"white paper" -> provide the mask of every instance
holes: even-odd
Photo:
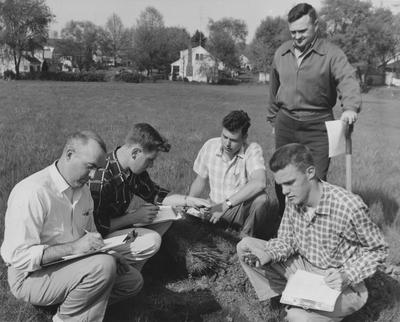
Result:
[[[302,270],[297,270],[296,273],[291,276],[282,294],[281,303],[297,306],[309,309],[313,309],[333,312],[335,304],[340,292],[327,286],[324,280],[324,276]]]
[[[325,122],[327,130],[329,145],[329,157],[333,157],[345,153],[345,123],[340,120],[336,120],[332,121],[327,121]]]
[[[159,210],[157,215],[154,219],[150,224],[145,224],[139,223],[134,225],[135,227],[139,227],[146,226],[152,224],[157,223],[174,220],[178,220],[182,218],[181,214],[175,212],[173,208],[170,206],[165,206],[161,205],[163,206],[159,206]]]
[[[81,254],[70,255],[62,257],[63,260],[68,260],[81,257],[84,256],[94,253],[101,252],[111,249],[124,244],[124,239],[126,238],[127,234],[122,235],[109,238],[103,240],[104,244],[104,246],[96,251],[87,253]]]

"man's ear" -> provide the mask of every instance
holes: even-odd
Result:
[[[315,178],[316,172],[315,166],[310,166],[306,169],[306,173],[305,171],[308,180],[311,180]]]
[[[134,147],[133,149],[132,147],[131,154],[132,159],[137,159],[135,158],[139,155],[138,154],[142,152],[142,149],[138,147]]]
[[[65,154],[66,155],[66,159],[69,160],[71,159],[73,154],[75,151],[73,148],[69,147],[68,147]]]

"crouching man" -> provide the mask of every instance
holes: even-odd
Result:
[[[325,281],[329,287],[341,291],[333,312],[316,311],[293,307],[287,308],[287,320],[292,321],[339,321],[358,310],[365,304],[368,295],[364,279],[374,274],[379,264],[383,262],[387,255],[387,245],[380,230],[370,219],[367,207],[360,197],[349,192],[342,188],[317,179],[314,162],[309,149],[300,144],[288,144],[277,150],[272,157],[269,164],[277,184],[281,186],[286,199],[286,206],[277,238],[266,241],[253,238],[245,238],[237,246],[239,259],[260,300],[265,300],[280,295],[284,290],[287,280],[298,268],[325,276]]]
[[[127,264],[121,256],[102,253],[47,266],[46,265],[64,256],[90,252],[103,247],[103,241],[95,226],[93,218],[93,201],[86,183],[97,168],[104,164],[106,147],[102,139],[95,133],[88,131],[74,133],[68,138],[60,158],[51,165],[19,182],[13,189],[9,197],[5,219],[4,241],[1,247],[1,255],[8,267],[8,280],[11,291],[16,297],[32,304],[42,306],[59,305],[57,312],[52,321],[102,321],[108,304],[133,296],[138,293],[143,284],[141,273]]]

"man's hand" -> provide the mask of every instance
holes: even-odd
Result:
[[[96,250],[99,249],[104,246],[104,243],[102,238],[100,234],[96,232],[87,232],[86,234],[72,243],[72,254],[79,254],[91,252]]]
[[[186,206],[192,207],[203,208],[209,208],[211,207],[211,203],[207,200],[206,199],[189,196],[187,196],[186,199]]]
[[[128,212],[125,214],[131,217],[131,223],[134,224],[140,223],[141,224],[148,224],[152,223],[158,212],[159,208],[159,207],[149,203],[145,203],[145,204],[136,209],[126,211]]]
[[[344,122],[350,124],[352,124],[356,122],[358,116],[357,112],[351,110],[347,110],[343,112],[340,119]]]
[[[122,275],[126,273],[130,270],[130,266],[129,264],[123,255],[113,250],[106,252],[111,255],[116,259],[117,265],[117,273],[118,275]]]
[[[211,206],[210,210],[211,216],[209,220],[211,223],[216,224],[220,219],[223,215],[227,208],[228,207],[224,204],[226,203],[220,203],[212,206]]]
[[[253,242],[252,238],[244,237],[240,243],[241,255],[241,260],[248,265],[254,267],[260,267],[265,265],[269,263],[272,259],[270,255],[265,252],[265,248],[258,243],[257,242]]]
[[[339,291],[343,291],[345,289],[350,285],[350,281],[346,273],[338,269],[337,269],[332,268],[327,270],[326,274],[325,279],[324,279],[327,285],[331,288]]]

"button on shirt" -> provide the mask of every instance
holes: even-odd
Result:
[[[5,262],[17,269],[28,272],[37,270],[41,268],[41,262],[44,249],[50,246],[74,241],[85,234],[85,229],[89,231],[96,231],[93,218],[93,202],[87,185],[77,189],[72,189],[60,174],[55,163],[18,183],[13,189],[9,197],[5,219],[5,230],[4,239],[1,249],[1,254]]]
[[[380,230],[371,220],[368,213],[368,208],[359,196],[350,193],[343,188],[322,182],[322,195],[315,212],[303,207],[299,207],[292,204],[287,199],[285,210],[278,233],[278,238],[266,242],[266,252],[271,255],[274,262],[286,261],[292,255],[299,254],[313,265],[321,269],[336,268],[341,269],[346,273],[353,284],[357,284],[374,273],[379,264],[383,262],[387,255],[387,245]]]
[[[210,192],[209,198],[216,203],[220,203],[239,191],[248,181],[249,176],[256,170],[265,170],[265,164],[261,146],[256,143],[244,144],[239,151],[237,155],[230,160],[224,156],[220,138],[212,138],[205,143],[199,152],[194,164],[193,169],[201,178],[209,178]]]

